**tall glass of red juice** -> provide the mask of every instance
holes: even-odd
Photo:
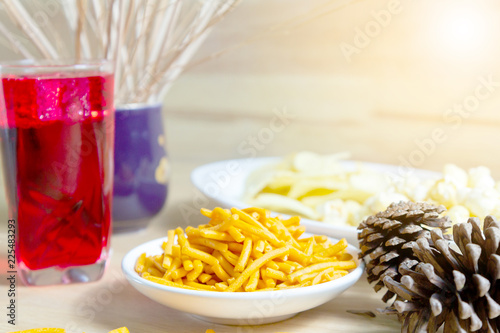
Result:
[[[94,281],[99,279],[104,272],[108,256],[111,225],[111,206],[113,182],[114,113],[113,92],[113,70],[110,63],[101,61],[82,63],[15,63],[0,65],[0,127],[3,170],[9,209],[9,224],[15,225],[15,247],[11,247],[15,253],[15,264],[9,269],[18,273],[26,285],[44,285]]]

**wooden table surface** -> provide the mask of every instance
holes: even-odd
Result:
[[[173,114],[168,117],[167,126],[168,136],[171,140],[169,145],[170,159],[172,169],[168,203],[165,209],[153,219],[146,230],[135,233],[113,234],[111,242],[112,252],[110,265],[103,279],[95,283],[42,287],[26,287],[18,280],[17,287],[17,315],[15,328],[7,324],[5,313],[8,302],[6,273],[6,224],[0,232],[2,256],[0,263],[2,275],[0,279],[0,306],[3,310],[0,323],[0,332],[13,331],[38,327],[58,327],[65,328],[70,332],[84,332],[91,333],[106,332],[117,327],[126,326],[134,333],[159,332],[205,332],[209,327],[219,332],[398,332],[400,325],[395,319],[379,315],[373,319],[347,313],[346,310],[368,310],[373,311],[384,306],[379,295],[375,293],[367,283],[364,275],[357,284],[336,299],[316,308],[299,314],[291,319],[278,323],[260,326],[242,327],[217,325],[202,321],[189,315],[158,304],[139,293],[125,280],[120,267],[122,257],[128,250],[146,241],[166,235],[167,229],[177,226],[196,225],[203,222],[201,216],[194,214],[186,221],[180,209],[196,212],[201,204],[213,207],[216,203],[193,199],[197,193],[189,179],[190,172],[197,166],[207,162],[226,158],[224,142],[235,144],[231,141],[232,131],[224,129],[231,124],[206,120],[191,121],[190,126],[201,131],[209,125],[215,131],[220,132],[220,136],[206,136],[207,143],[200,144],[197,137],[183,134],[186,117]],[[206,145],[213,145],[219,148],[206,152]],[[4,209],[1,216],[7,216]]]

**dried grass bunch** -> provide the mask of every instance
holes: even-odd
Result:
[[[26,59],[92,59],[105,58],[115,62],[116,96],[116,104],[152,102],[159,99],[183,70],[193,54],[204,39],[211,28],[233,9],[240,0],[50,0],[43,1],[18,0],[3,0],[0,4],[0,33],[4,38],[3,43],[8,45],[17,54]]]

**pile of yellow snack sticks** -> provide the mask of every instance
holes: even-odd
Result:
[[[164,285],[195,290],[229,292],[268,291],[310,286],[334,280],[348,274],[348,270],[356,267],[356,263],[346,249],[348,245],[345,238],[334,244],[325,236],[314,235],[301,238],[306,228],[300,225],[300,217],[285,219],[278,217],[271,217],[270,211],[261,208],[225,209],[218,207],[212,210],[201,209],[201,213],[209,219],[208,223],[197,227],[187,227],[185,231],[181,228],[168,230],[167,239],[162,246],[163,254],[148,256],[144,252],[137,260],[135,269],[144,279]]]

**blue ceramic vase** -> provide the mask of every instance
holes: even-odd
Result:
[[[118,232],[138,230],[146,227],[152,217],[159,213],[165,203],[167,198],[169,166],[165,146],[165,134],[164,130],[161,104],[130,104],[130,105],[116,107],[114,172],[113,217],[113,229]]]

